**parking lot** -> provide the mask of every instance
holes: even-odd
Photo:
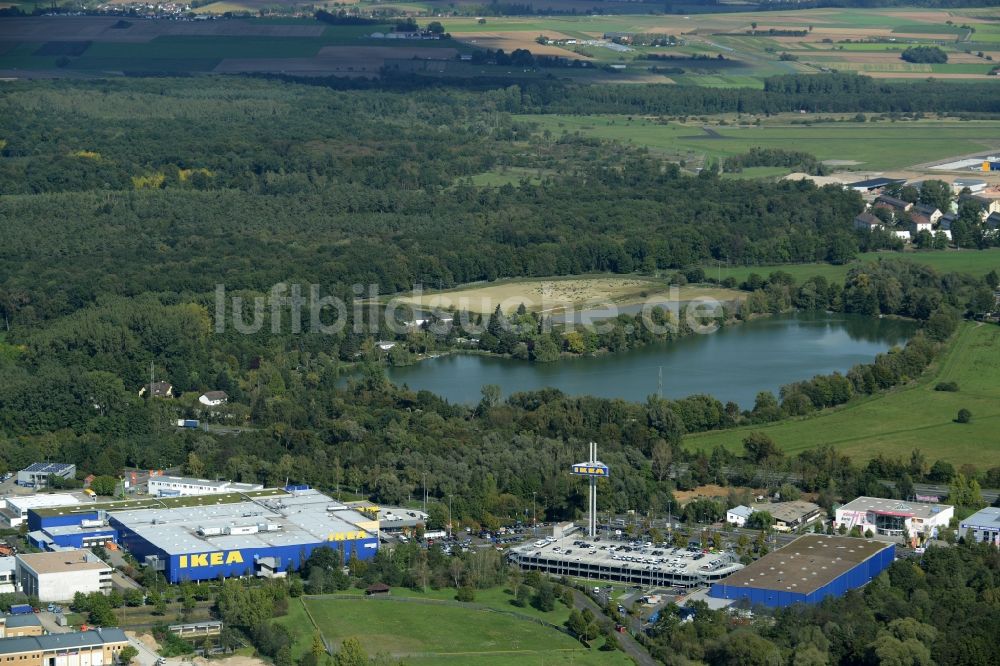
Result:
[[[574,533],[561,538],[547,537],[512,548],[508,557],[523,568],[543,571],[554,574],[617,581],[649,586],[686,588],[710,583],[723,578],[742,568],[735,554],[727,552],[708,552],[695,547],[683,548],[648,542],[616,540],[598,536],[592,539]]]

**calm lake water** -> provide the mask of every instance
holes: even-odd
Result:
[[[776,393],[782,385],[836,371],[847,372],[854,364],[872,361],[875,355],[907,340],[917,328],[914,322],[838,314],[804,313],[766,318],[722,329],[710,335],[692,335],[676,342],[590,358],[571,358],[544,364],[478,355],[454,354],[424,361],[412,366],[389,369],[389,378],[414,390],[428,390],[456,403],[477,404],[483,384],[499,384],[504,398],[515,392],[554,387],[573,395],[592,395],[641,402],[657,391],[659,370],[662,366],[663,396],[677,398],[700,393],[711,394],[723,402],[734,401],[744,408],[752,407],[757,392],[767,389]]]

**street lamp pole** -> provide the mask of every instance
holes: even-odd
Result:
[[[449,501],[449,519],[448,523],[449,539],[453,538],[452,513],[452,496],[450,493],[448,497]]]
[[[532,492],[532,498],[533,506],[532,504],[533,528],[533,532],[535,537],[537,538],[537,522],[536,499],[536,492]]]

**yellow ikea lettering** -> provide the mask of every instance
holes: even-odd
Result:
[[[236,564],[242,564],[244,560],[239,550],[227,551],[229,552],[220,551],[209,553],[186,555],[180,555],[178,562],[179,568],[187,568],[211,566],[216,566]]]

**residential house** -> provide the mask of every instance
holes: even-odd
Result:
[[[982,218],[985,219],[990,215],[994,213],[1000,213],[1000,199],[993,199],[988,197],[972,194],[966,194],[959,197],[960,201],[972,200],[980,204]]]
[[[900,238],[904,243],[908,243],[912,241],[910,231],[906,230],[896,230],[892,232],[896,237]]]
[[[726,516],[726,522],[734,525],[738,527],[744,527],[748,519],[753,512],[753,509],[744,505],[739,506],[728,509]]]
[[[913,207],[913,215],[920,215],[925,217],[933,224],[937,224],[943,215],[943,214],[939,209],[934,206],[925,204],[918,204]]]
[[[880,195],[875,199],[874,206],[890,210],[896,215],[904,212],[908,212],[913,208],[913,204],[891,196],[885,195]]]
[[[942,230],[950,231],[954,222],[954,221],[958,219],[958,215],[955,213],[946,213],[941,216],[938,223],[939,229]]]
[[[174,397],[172,384],[165,382],[153,382],[150,384],[144,385],[140,390],[138,394],[141,397],[145,397],[150,390],[153,398],[157,398],[170,399]]]
[[[1000,226],[1000,213],[994,212],[987,216],[986,220],[984,222],[985,226],[991,231],[997,231]]]
[[[225,404],[228,400],[228,394],[224,391],[209,391],[199,396],[199,401],[202,405],[209,406],[217,406]]]
[[[882,220],[868,211],[866,211],[861,213],[854,218],[854,225],[856,229],[868,230],[869,231],[880,230],[884,228]]]
[[[914,237],[923,230],[933,234],[933,223],[928,217],[922,214],[915,212],[911,214],[911,220],[909,225],[909,229],[912,237]]]

